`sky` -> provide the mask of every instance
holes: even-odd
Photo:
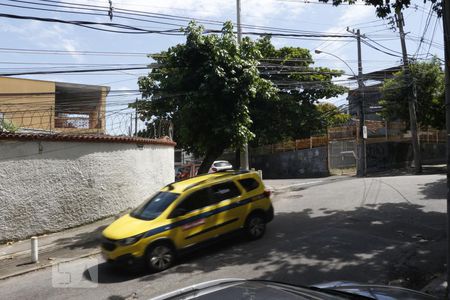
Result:
[[[0,74],[63,69],[76,69],[142,66],[153,62],[145,54],[159,52],[184,41],[184,36],[164,35],[152,33],[140,34],[115,33],[95,30],[74,25],[36,20],[7,18],[5,14],[65,20],[124,24],[149,30],[177,29],[186,25],[189,19],[196,19],[208,29],[216,29],[220,27],[204,20],[223,22],[227,20],[236,21],[236,1],[232,0],[126,0],[112,0],[113,12],[112,22],[104,7],[109,7],[109,0],[74,0],[6,1],[0,0],[0,67]],[[362,44],[363,73],[400,65],[401,48],[398,31],[394,31],[388,21],[376,17],[374,8],[361,3],[336,7],[313,0],[308,2],[297,0],[241,0],[241,21],[244,26],[243,31],[256,31],[248,26],[264,26],[269,28],[260,31],[272,32],[280,28],[298,31],[306,31],[333,34],[348,34],[347,27],[360,30],[378,50]],[[128,103],[134,101],[138,95],[137,79],[147,74],[148,70],[126,70],[90,73],[22,75],[13,77],[109,86],[112,91],[107,100],[109,112],[116,112],[116,116],[126,115],[126,118],[120,117],[119,131],[127,127],[129,111],[125,109]],[[443,59],[443,43],[442,22],[430,9],[430,4],[414,0],[412,6],[404,11],[408,54],[419,59],[425,59],[435,55]],[[312,52],[315,65],[339,69],[348,74],[357,73],[357,46],[354,38],[321,39],[282,37],[272,37],[275,47],[291,46],[307,48]],[[134,20],[120,18],[119,9],[133,10],[143,14],[152,13],[153,18],[137,15]],[[346,95],[328,100],[338,105],[346,104]],[[357,82],[339,81],[349,87],[354,87]],[[314,54],[315,48],[332,54]],[[95,12],[95,14],[80,14],[80,12]],[[48,10],[64,10],[58,12]],[[345,64],[341,60],[345,61],[351,69]]]

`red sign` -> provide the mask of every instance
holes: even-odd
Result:
[[[202,219],[195,221],[191,223],[189,223],[183,226],[183,230],[187,230],[203,224],[205,223],[205,219]]]

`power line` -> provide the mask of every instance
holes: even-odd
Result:
[[[288,2],[293,3],[304,4],[325,5],[332,6],[334,5],[331,1],[331,3],[319,1],[318,2],[307,0],[298,0],[300,1],[294,0],[278,0],[276,1],[283,2]],[[358,5],[362,6],[363,4],[364,6],[367,4],[357,2],[351,3],[341,2],[338,4],[343,5]]]
[[[390,56],[397,57],[401,58],[401,55],[391,53],[381,49],[371,44],[365,40],[363,40],[365,39],[361,40],[361,42],[373,49],[383,53]]]
[[[338,34],[316,33],[307,33],[303,34],[287,33],[283,33],[261,32],[254,32],[248,31],[246,32],[242,32],[242,34],[251,35],[266,36],[287,37],[300,37],[321,38],[325,37],[336,38],[354,38],[350,35],[344,34]],[[220,33],[223,31],[219,30],[205,30],[205,33]]]
[[[435,22],[434,28],[432,33],[431,42],[433,42],[435,34],[435,32],[437,27],[438,19],[436,19]],[[430,43],[428,49],[426,57],[428,57],[429,56],[432,45],[432,43]]]
[[[72,21],[59,19],[49,18],[43,18],[39,17],[0,13],[0,17],[7,18],[26,20],[33,20],[38,21],[59,23],[66,24],[74,25],[95,30],[116,33],[139,34],[148,34],[183,35],[180,31],[180,29],[160,30],[147,30],[145,29],[127,25],[115,23],[107,23],[87,21]],[[97,26],[101,26],[122,29],[122,30],[105,29],[100,27],[94,27]]]
[[[29,75],[48,74],[52,74],[73,73],[80,73],[97,72],[114,71],[125,70],[129,70],[150,69],[150,65],[145,67],[136,67],[114,68],[92,69],[67,70],[49,71],[40,71],[28,72],[6,73],[0,73],[0,76],[10,76]]]
[[[105,16],[105,14],[103,13],[89,12],[54,9],[43,8],[20,5],[4,4],[0,4],[2,6],[21,8],[26,9],[43,11],[50,12],[59,12],[72,14],[76,14],[96,16]],[[145,20],[137,18],[132,17],[128,17],[115,14],[115,18],[119,18],[144,22],[148,22],[158,24],[165,25],[174,26],[178,28],[184,25],[180,24],[149,20]],[[8,1],[24,3],[35,5],[43,5],[55,7],[69,8],[73,9],[82,10],[96,11],[105,12],[104,10],[93,9],[79,8],[74,7],[57,5],[39,4],[26,1],[10,0]]]
[[[6,48],[2,47],[4,48],[0,48],[0,52],[8,52],[26,54],[28,53],[33,54],[43,54],[66,55],[83,55],[106,56],[145,56],[149,55],[153,56],[158,54],[151,54],[144,52],[125,52],[103,51],[95,51],[73,50],[75,51],[69,50],[62,50],[40,49],[42,50],[36,49],[12,48]]]
[[[153,13],[133,10],[125,9],[120,9],[116,8],[115,11],[125,15],[130,15],[143,17],[150,18],[155,18],[188,22],[192,20],[200,21],[200,23],[221,26],[223,25],[223,21],[212,20],[196,18],[167,14]],[[17,2],[30,3],[34,5],[43,5],[55,7],[71,8],[72,9],[94,11],[100,11],[106,13],[109,8],[104,6],[90,5],[83,5],[69,2],[57,1],[50,1],[40,0],[43,2],[58,3],[56,4],[42,4],[25,1],[13,0],[9,1]],[[265,30],[269,30],[278,32],[301,33],[314,33],[312,32],[294,29],[274,27],[253,25],[249,24],[242,24],[242,27],[252,29]],[[182,26],[182,24],[178,24],[168,23],[168,25],[175,26]],[[130,18],[138,21],[149,21],[145,20],[136,18]],[[61,3],[66,4],[73,5],[71,6],[62,6]],[[62,12],[75,13],[72,11],[64,11]],[[23,8],[29,8],[28,6]],[[91,7],[93,8],[86,8]]]
[[[424,39],[429,27],[431,20],[431,18],[433,10],[433,5],[430,5],[429,13],[428,13],[427,17],[423,31],[422,36],[421,36],[419,44],[415,53],[414,56],[418,55],[418,54],[420,50]]]

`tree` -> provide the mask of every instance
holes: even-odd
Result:
[[[152,57],[159,66],[138,81],[143,99],[129,106],[137,108],[141,119],[147,123],[147,128],[139,133],[142,136],[151,136],[156,123],[166,120],[172,121],[174,125],[174,137],[180,147],[198,156],[205,156],[199,171],[206,172],[213,161],[222,154],[225,148],[237,148],[250,141],[253,146],[308,136],[313,132],[326,129],[316,105],[318,99],[335,97],[345,92],[346,88],[334,84],[331,79],[342,75],[341,71],[309,66],[314,63],[308,49],[289,47],[275,49],[268,37],[253,41],[245,37],[240,46],[237,44],[231,23],[225,23],[221,34],[203,35],[203,28],[192,23],[186,29],[186,44],[180,44]]]
[[[333,83],[332,78],[342,76],[342,71],[310,66],[314,63],[308,49],[296,47],[284,47],[277,50],[271,42],[269,37],[265,37],[258,40],[256,44],[262,55],[261,63],[259,67],[262,77],[272,82],[279,87],[278,101],[268,101],[264,98],[258,97],[250,103],[250,113],[253,121],[252,130],[256,136],[251,145],[255,146],[278,142],[287,139],[294,139],[308,137],[313,133],[326,130],[326,125],[321,122],[321,115],[316,106],[318,99],[335,97],[346,92],[346,88]]]
[[[151,56],[160,67],[155,68],[146,76],[140,78],[138,82],[143,99],[129,106],[138,108],[140,119],[146,122],[148,129],[157,120],[171,120],[174,125],[174,136],[179,146],[197,156],[205,156],[198,173],[205,173],[213,161],[222,154],[224,149],[240,147],[253,138],[254,134],[250,129],[252,122],[250,117],[249,104],[258,97],[261,101],[275,101],[277,90],[270,81],[263,79],[259,74],[257,67],[261,55],[255,43],[245,37],[238,46],[231,22],[224,23],[221,34],[203,35],[204,28],[191,22],[185,30],[186,43],[177,45],[157,55]],[[139,133],[144,136],[149,133],[144,130]]]
[[[367,5],[371,5],[376,8],[376,12],[378,17],[384,18],[393,12],[407,8],[411,5],[411,0],[397,0],[389,1],[375,0],[363,0]],[[433,4],[433,8],[437,13],[440,17],[442,14],[443,0],[422,0],[425,2],[429,1]],[[356,3],[356,0],[318,0],[321,2],[326,2],[324,3],[332,2],[333,5],[337,6],[343,3],[354,4]]]
[[[417,111],[416,111],[418,123],[423,127],[429,126],[442,130],[445,126],[444,73],[438,60],[436,58],[428,62],[417,62],[410,64],[410,79],[414,81],[417,95]],[[409,123],[409,115],[407,95],[412,86],[405,86],[405,75],[403,70],[394,74],[393,78],[385,81],[382,88],[382,101],[379,103],[384,107],[381,113],[387,120],[394,120],[399,119]]]
[[[322,123],[325,128],[331,127],[335,127],[346,124],[351,120],[351,116],[343,111],[339,108],[334,105],[334,104],[326,102],[322,102],[318,104],[317,103],[316,107],[319,113],[320,118]]]

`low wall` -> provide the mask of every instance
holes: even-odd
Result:
[[[408,167],[411,163],[413,159],[412,145],[408,142],[386,142],[382,143],[366,144],[367,170],[368,172],[372,172],[394,168],[401,168]],[[429,164],[446,163],[446,143],[421,143],[422,164]]]
[[[250,152],[250,167],[258,170],[262,170],[263,178],[268,179],[295,178],[299,178],[320,177],[329,175],[327,159],[327,147],[315,147],[317,148],[285,152],[263,155],[252,155]]]
[[[125,142],[103,141],[92,142],[86,141],[57,141],[13,139],[0,139],[0,242],[21,239],[34,235],[58,231],[92,222],[105,217],[117,214],[125,210],[136,206],[164,185],[172,181],[174,177],[174,143],[157,141],[138,145],[132,141]]]

